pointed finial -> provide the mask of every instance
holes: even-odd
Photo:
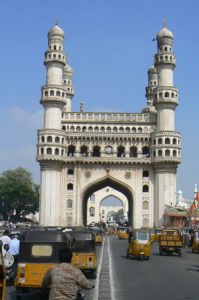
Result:
[[[166,18],[164,16],[163,21],[163,28],[166,28],[167,27]]]
[[[59,25],[59,18],[57,18],[56,21],[56,25]]]

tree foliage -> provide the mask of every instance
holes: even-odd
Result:
[[[8,170],[3,172],[0,177],[0,215],[1,213],[6,221],[10,215],[12,215],[15,211],[17,216],[23,216],[31,212],[33,213],[38,210],[39,204],[39,186],[33,183],[31,173],[24,169],[19,167],[14,170]]]

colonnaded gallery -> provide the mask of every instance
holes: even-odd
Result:
[[[173,84],[173,72],[176,65],[176,59],[173,49],[173,35],[164,24],[162,29],[157,35],[157,52],[154,56],[154,65],[148,69],[148,84],[146,88],[146,106],[138,113],[86,112],[81,104],[80,111],[75,112],[72,108],[72,99],[74,94],[72,80],[72,69],[69,65],[64,49],[64,31],[56,24],[48,33],[48,47],[45,53],[44,64],[46,68],[46,82],[42,87],[41,97],[40,101],[44,109],[44,127],[38,131],[37,158],[41,170],[40,203],[40,225],[79,226],[86,225],[91,214],[100,213],[92,205],[95,201],[95,194],[98,199],[98,207],[102,200],[109,196],[115,196],[123,202],[128,212],[129,223],[135,228],[162,225],[165,205],[175,206],[176,201],[176,171],[181,159],[181,149],[180,134],[175,129],[175,110],[178,104],[178,91]]]

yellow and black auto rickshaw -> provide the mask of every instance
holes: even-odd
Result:
[[[199,253],[199,230],[194,230],[193,232],[192,239],[192,243],[191,248],[192,246],[192,252],[195,253],[195,252]]]
[[[121,239],[128,239],[129,234],[128,229],[127,227],[119,227],[117,233],[117,234],[120,240]]]
[[[97,263],[96,256],[96,251],[95,234],[91,232],[84,230],[73,230],[68,232],[72,240],[71,249],[73,253],[72,264],[80,269],[85,273],[91,273],[93,278],[96,278]]]
[[[91,227],[90,230],[92,232],[95,234],[95,239],[96,245],[102,245],[103,243],[104,236],[104,232],[101,228],[97,227]]]
[[[133,230],[133,231],[129,233],[129,243],[127,251],[127,258],[131,257],[135,258],[139,258],[141,260],[145,259],[149,259],[151,254],[151,243],[150,234],[147,230],[137,229],[138,230]]]
[[[16,283],[16,300],[23,299],[24,293],[31,291],[35,291],[41,287],[42,280],[44,275],[48,269],[54,267],[59,261],[59,254],[60,250],[70,247],[71,243],[70,236],[60,230],[56,229],[41,228],[39,229],[30,229],[26,232],[22,233],[20,241],[20,250],[18,259],[18,263]]]

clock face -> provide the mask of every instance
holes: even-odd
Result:
[[[107,146],[105,149],[105,152],[108,154],[112,153],[112,147],[111,146]]]

